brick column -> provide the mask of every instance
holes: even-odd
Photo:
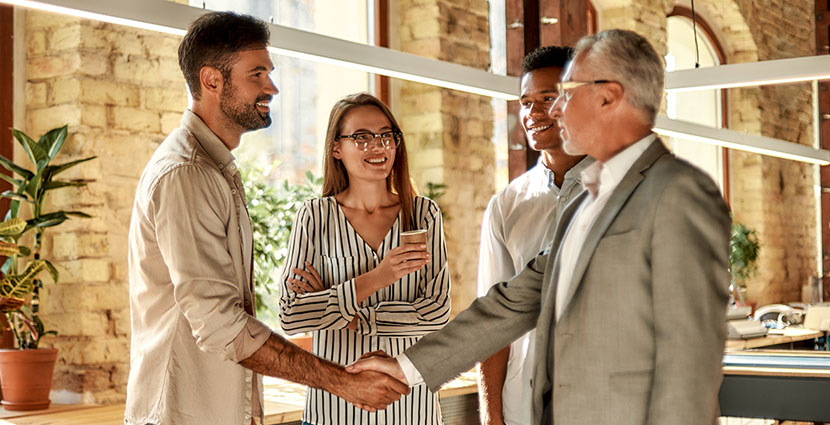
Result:
[[[448,186],[446,194],[439,202],[446,215],[445,229],[452,280],[452,305],[454,314],[465,309],[476,296],[476,283],[481,216],[494,189],[495,154],[491,140],[493,124],[493,113],[489,98],[415,83],[405,82],[401,84],[397,113],[408,140],[412,174],[421,191],[427,182],[443,183]],[[488,4],[486,0],[472,0],[462,5],[450,0],[401,0],[399,5],[400,19],[400,49],[407,52],[487,70],[489,64],[489,43]]]
[[[26,132],[37,137],[53,127],[69,124],[70,135],[56,163],[93,155],[99,158],[68,171],[67,177],[94,179],[87,187],[62,189],[53,193],[49,209],[81,210],[94,215],[92,219],[72,219],[47,233],[43,254],[54,262],[62,274],[59,284],[45,286],[42,304],[43,319],[47,327],[59,331],[58,337],[48,337],[44,344],[60,349],[53,389],[63,389],[80,394],[83,402],[104,404],[124,401],[129,364],[129,332],[130,324],[128,298],[127,237],[133,197],[140,173],[154,150],[167,133],[177,127],[181,113],[187,106],[187,93],[176,59],[178,38],[94,21],[29,11],[26,20],[27,70],[26,79]]]

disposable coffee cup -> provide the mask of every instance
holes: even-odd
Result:
[[[415,230],[404,232],[402,232],[400,236],[402,244],[426,244],[427,240],[426,229],[421,229],[419,230]]]

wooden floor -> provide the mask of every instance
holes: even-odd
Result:
[[[67,405],[54,405],[46,410],[27,412],[10,412],[0,408],[0,425],[123,425],[124,404],[108,406]],[[305,400],[305,394],[306,390],[304,386],[273,378],[265,378],[265,425],[273,425],[300,421]],[[444,386],[439,394],[442,399],[476,393],[476,371],[470,371]]]

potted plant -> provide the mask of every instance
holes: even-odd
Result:
[[[730,243],[730,271],[732,279],[732,287],[737,296],[736,301],[746,305],[746,281],[757,274],[758,267],[757,262],[760,250],[760,245],[756,231],[739,222],[733,222],[732,227]]]
[[[282,270],[287,254],[287,249],[296,212],[304,201],[321,194],[322,178],[314,176],[311,172],[306,172],[306,184],[293,184],[285,180],[277,184],[270,178],[272,172],[280,163],[273,163],[266,166],[253,163],[242,163],[240,169],[245,188],[246,202],[253,229],[254,269],[255,293],[257,301],[257,315],[278,330],[279,295],[281,287],[278,277]],[[296,336],[291,338],[292,342],[309,351],[311,350],[311,336]]]
[[[57,355],[56,349],[38,349],[41,338],[55,331],[47,331],[39,315],[39,290],[43,283],[35,277],[44,270],[48,271],[53,281],[57,282],[59,277],[58,271],[48,260],[40,258],[44,232],[47,228],[59,225],[72,216],[81,217],[91,217],[85,213],[77,211],[44,211],[45,202],[49,193],[55,189],[86,186],[87,180],[58,180],[56,176],[73,167],[96,157],[89,157],[57,165],[50,164],[60,151],[67,137],[67,125],[48,131],[37,142],[19,130],[12,130],[14,137],[22,146],[33,166],[31,170],[0,155],[0,165],[13,173],[13,177],[0,173],[0,178],[12,184],[12,189],[3,192],[0,196],[12,199],[0,234],[0,244],[7,259],[0,270],[3,275],[1,294],[2,309],[14,335],[16,349],[0,350],[0,380],[3,390],[3,406],[9,410],[34,410],[48,407],[53,366]],[[19,244],[21,237],[32,232],[32,249]],[[22,211],[29,217],[25,221],[20,216]],[[21,211],[23,205],[29,206]]]

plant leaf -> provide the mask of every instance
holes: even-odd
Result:
[[[9,198],[13,200],[20,201],[30,202],[28,198],[24,195],[14,192],[10,190],[8,190],[1,193],[0,192],[0,197],[2,197]]]
[[[12,185],[15,189],[25,183],[23,182],[25,181],[21,180],[15,179],[11,176],[6,175],[5,173],[0,173],[0,179],[4,180]]]
[[[55,157],[62,147],[67,137],[68,129],[68,125],[63,125],[65,126],[51,130],[42,136],[38,142],[47,153],[48,160],[47,163]]]
[[[1,155],[0,156],[0,165],[1,165],[8,170],[16,173],[21,176],[26,180],[30,179],[36,175],[32,172],[14,163],[10,160]]]
[[[31,249],[25,246],[18,246],[19,251],[20,255],[24,256],[28,256],[31,255]]]
[[[26,226],[26,221],[20,218],[11,218],[0,223],[0,236],[8,236],[17,235],[23,232]]]
[[[43,260],[45,263],[47,272],[48,272],[54,283],[57,283],[59,279],[59,273],[55,266],[49,261],[47,260]]]
[[[7,276],[0,281],[0,297],[9,298],[24,298],[30,294],[34,289],[32,279],[25,280],[20,277],[20,275],[10,275],[12,276]]]
[[[92,160],[97,158],[97,156],[93,156],[91,157],[85,158],[58,165],[51,165],[47,167],[52,176],[54,176],[64,171],[81,163]]]
[[[43,191],[73,186],[74,187],[82,187],[87,185],[87,181],[47,181],[43,186]]]
[[[11,129],[14,136],[23,147],[33,164],[38,164],[43,159],[48,157],[47,151],[37,142],[36,142],[24,133],[15,129]],[[42,136],[41,140],[43,140]]]
[[[18,255],[19,251],[20,251],[17,245],[11,242],[0,241],[0,255],[8,257],[15,255]]]

